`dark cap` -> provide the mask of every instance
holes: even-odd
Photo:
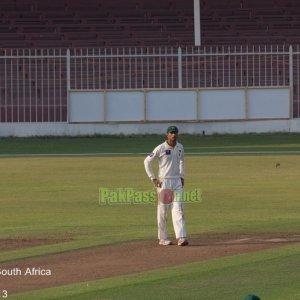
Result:
[[[245,297],[244,296],[243,300],[261,300],[258,296],[254,295],[249,295]]]
[[[173,132],[178,133],[178,128],[175,126],[169,126],[167,129],[167,133],[169,133]]]

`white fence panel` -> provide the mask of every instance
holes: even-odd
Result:
[[[87,92],[76,91],[70,92],[69,101],[69,123],[104,122],[144,122],[191,121],[206,121],[221,120],[225,121],[236,120],[267,119],[289,119],[291,109],[290,96],[290,90],[287,86],[286,88],[250,88],[222,89],[184,90],[150,90],[138,91],[134,90],[120,91],[85,91]]]
[[[248,115],[249,119],[269,119],[290,118],[290,92],[288,88],[280,88],[276,89],[248,89]]]
[[[120,92],[106,92],[106,121],[144,121],[144,92],[126,91],[122,91]]]
[[[226,120],[241,119],[245,119],[245,94],[244,89],[235,89],[231,90],[227,89],[222,89],[218,90],[215,89],[211,90],[204,90],[200,91],[200,103],[199,110],[200,120]]]
[[[197,98],[197,91],[177,91],[149,91],[147,94],[147,105],[146,109],[147,113],[146,117],[147,121],[161,121],[182,120],[180,121],[197,120],[197,112],[196,108]]]
[[[70,92],[69,99],[69,122],[101,122],[105,121],[103,107],[104,109],[104,94],[100,92],[77,92],[73,91],[75,92]]]

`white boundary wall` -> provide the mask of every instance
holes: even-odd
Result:
[[[69,136],[102,134],[107,135],[128,135],[163,134],[169,124],[175,124],[180,128],[180,133],[191,134],[212,134],[216,133],[223,134],[280,132],[300,132],[300,119],[290,119],[290,89],[286,87],[279,88],[257,88],[172,90],[108,91],[91,91],[87,92],[77,91],[70,91],[69,108],[69,123],[38,122],[30,123],[0,123],[0,137],[13,136],[17,137],[36,136]]]
[[[222,121],[231,120],[280,119],[287,119],[291,117],[291,99],[289,87],[268,88],[202,89],[144,90],[110,91],[70,91],[69,96],[69,123],[76,123],[109,122],[159,122],[174,121],[178,120],[183,121],[209,121],[218,120]]]
[[[300,119],[291,119],[289,120],[272,120],[250,121],[210,122],[198,122],[193,123],[187,122],[157,123],[119,124],[121,123],[93,124],[83,124],[51,123],[6,123],[0,125],[0,137],[7,137],[11,136],[18,137],[41,136],[68,136],[89,135],[93,135],[97,134],[102,135],[133,135],[156,134],[164,134],[167,127],[171,124],[177,125],[181,134],[202,134],[204,130],[207,135],[216,133],[221,134],[257,133],[287,132],[300,132]]]

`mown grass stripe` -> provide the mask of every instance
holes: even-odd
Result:
[[[29,154],[0,154],[0,158],[7,158],[30,157],[89,157],[98,156],[102,157],[111,156],[143,156],[149,153],[131,152],[109,153],[103,153],[99,152],[100,153],[51,153]],[[295,155],[300,154],[300,151],[229,151],[211,152],[188,152],[184,154],[187,156],[209,156],[211,155],[215,156],[234,155]]]

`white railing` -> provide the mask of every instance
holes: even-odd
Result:
[[[289,73],[289,48],[284,46],[258,46],[248,47],[242,46],[224,47],[153,48],[115,49],[83,49],[70,51],[71,74],[75,74],[71,83],[71,89],[131,89],[154,88],[198,88],[221,87],[272,86],[288,85]]]
[[[0,49],[0,122],[67,122],[68,92],[75,90],[87,91],[92,90],[168,89],[179,88],[234,88],[257,87],[274,87],[289,86],[293,101],[293,117],[300,118],[300,55],[299,46],[234,46],[215,47],[157,48],[122,48],[100,49],[45,49],[41,50],[31,49]]]
[[[67,97],[66,80],[66,51],[49,49],[40,50],[32,49],[5,49],[0,52],[0,112],[0,122],[53,122],[66,120],[67,103],[66,102]]]

